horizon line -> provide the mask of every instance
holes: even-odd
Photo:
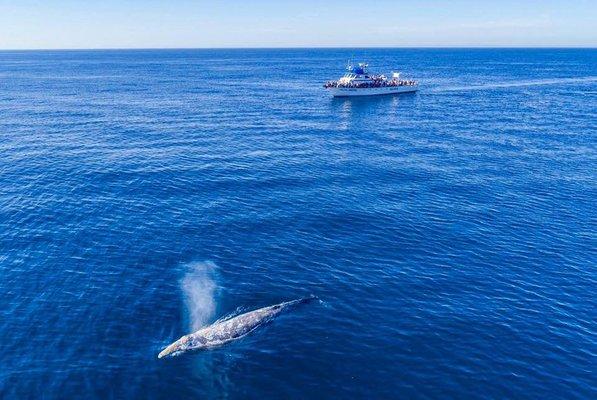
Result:
[[[339,50],[348,49],[506,49],[585,49],[590,50],[597,49],[597,46],[520,46],[464,46],[453,46],[357,46],[353,47],[341,46],[291,46],[237,47],[138,47],[116,47],[76,48],[0,48],[0,52],[21,51],[101,51],[142,50],[278,50],[309,49],[313,50],[322,49],[335,49]]]

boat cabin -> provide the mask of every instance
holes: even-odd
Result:
[[[343,77],[338,80],[338,83],[343,84],[347,84],[351,83],[353,84],[370,83],[374,82],[374,78],[367,74],[366,69],[368,64],[364,63],[360,63],[357,65],[347,65],[347,73]]]

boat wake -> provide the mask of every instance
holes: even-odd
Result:
[[[429,90],[429,92],[441,92],[464,91],[484,90],[493,89],[519,87],[551,85],[556,85],[580,83],[588,83],[597,82],[597,77],[593,76],[588,77],[572,78],[547,79],[521,81],[475,85],[467,86],[461,86],[445,87]]]
[[[188,270],[180,283],[185,305],[190,330],[195,331],[206,325],[213,317],[215,313],[217,304],[216,300],[218,288],[217,282],[217,266],[212,262],[196,262],[188,265]]]

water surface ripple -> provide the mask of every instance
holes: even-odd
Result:
[[[597,399],[596,370],[597,345],[596,134],[597,50],[212,50],[0,52],[0,398],[448,398]],[[255,334],[218,350],[158,361],[156,355],[163,346],[195,327],[237,310],[257,308],[314,293],[325,301],[283,316]],[[398,69],[422,82],[419,94],[365,99],[329,99],[320,84],[341,74],[346,60],[355,55],[379,71]]]

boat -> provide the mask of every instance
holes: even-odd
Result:
[[[391,78],[381,75],[369,74],[367,71],[368,64],[364,63],[359,63],[355,65],[349,63],[347,67],[347,72],[343,77],[336,81],[329,81],[324,84],[324,88],[328,90],[331,95],[335,97],[383,95],[412,92],[418,91],[418,82],[413,80],[401,80],[399,72],[393,72]]]

